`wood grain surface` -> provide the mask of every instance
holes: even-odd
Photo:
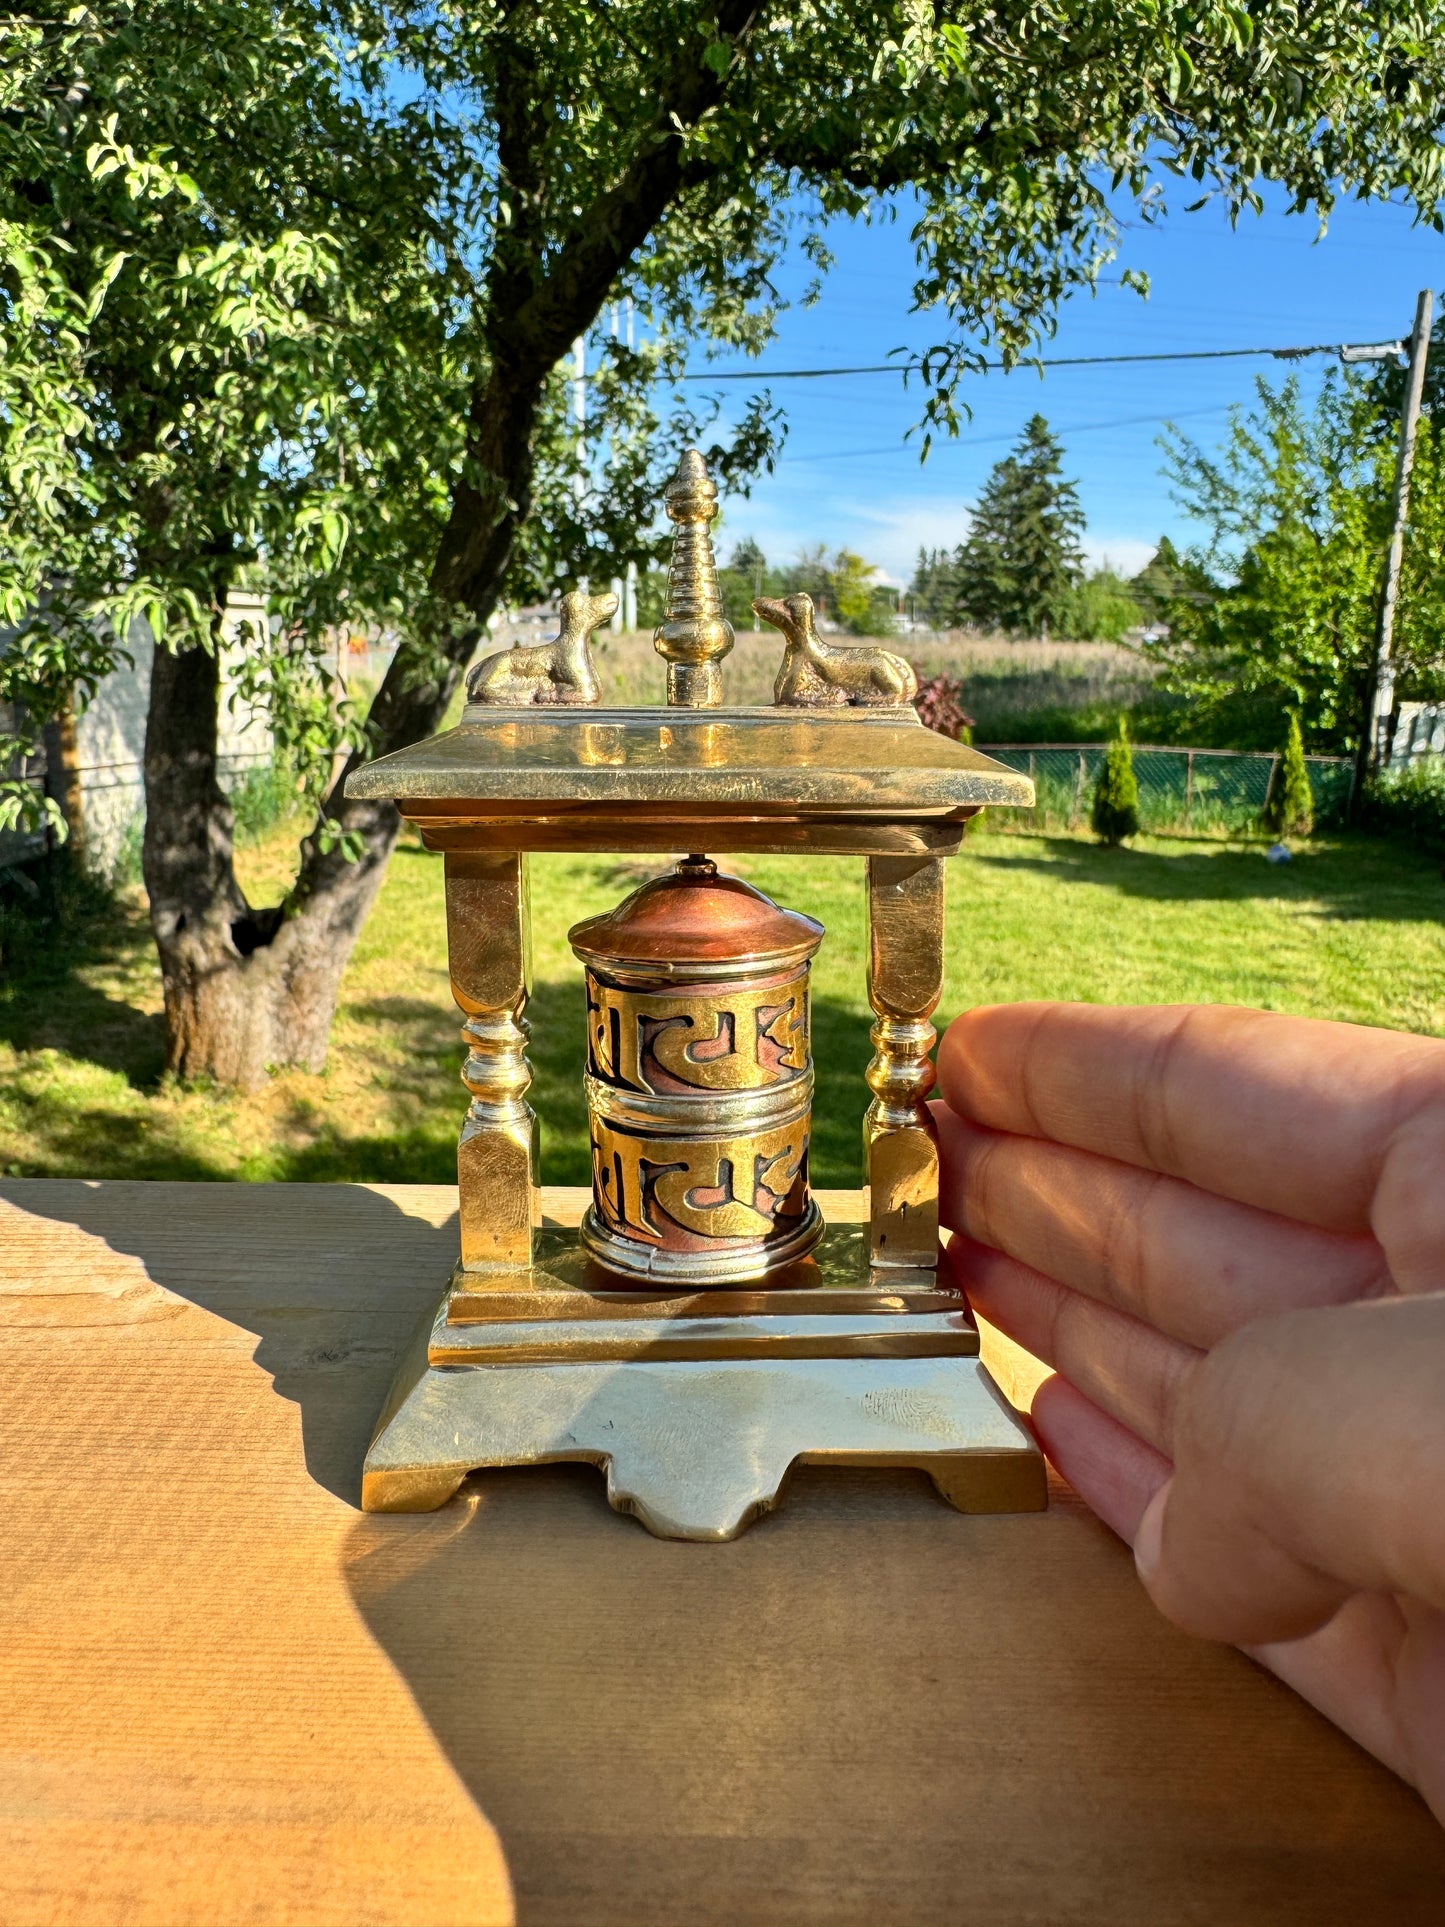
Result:
[[[439,1292],[455,1250],[455,1192],[447,1188],[11,1182],[0,1185],[0,1561],[0,1921],[7,1927],[214,1927],[368,1923],[598,1927],[942,1927],[1423,1924],[1445,1920],[1445,1838],[1410,1792],[1240,1655],[1174,1634],[1138,1590],[1127,1553],[1060,1488],[1047,1516],[975,1519],[948,1511],[920,1474],[800,1471],[781,1510],[726,1547],[658,1542],[606,1507],[596,1471],[569,1466],[478,1475],[451,1506],[429,1517],[363,1517],[356,1508],[361,1457],[401,1344]],[[1025,1390],[1036,1372],[1015,1356],[999,1372]]]

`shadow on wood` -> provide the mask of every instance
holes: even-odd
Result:
[[[348,1505],[359,1506],[361,1463],[400,1353],[420,1317],[435,1306],[456,1258],[456,1210],[434,1222],[401,1210],[382,1187],[331,1185],[258,1185],[18,1180],[0,1183],[0,1198],[71,1225],[138,1259],[152,1284],[256,1334],[255,1362],[271,1375],[276,1391],[300,1409],[307,1473]],[[17,1301],[15,1317],[92,1328],[121,1320],[111,1293],[98,1305],[82,1269],[41,1304],[27,1297]],[[166,1300],[156,1292],[154,1307],[128,1296],[124,1322],[162,1312]]]

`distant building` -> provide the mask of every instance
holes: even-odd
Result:
[[[1445,704],[1429,704],[1417,702],[1404,702],[1398,706],[1394,732],[1390,744],[1388,760],[1391,765],[1410,761],[1423,756],[1445,754]]]
[[[75,716],[74,760],[87,861],[99,869],[112,868],[138,832],[144,816],[143,754],[154,645],[149,626],[139,620],[131,629],[127,646],[133,665],[119,665],[100,684],[92,701]],[[268,717],[234,698],[236,681],[228,672],[227,653],[223,653],[219,740],[221,779],[228,788],[249,769],[269,763],[274,749]],[[265,599],[247,592],[232,592],[223,621],[223,635],[229,643],[242,623],[265,625]],[[45,834],[0,834],[0,867],[39,853],[47,846]],[[20,771],[38,792],[60,795],[60,772],[48,766],[44,751]],[[47,731],[51,753],[57,748],[56,731]]]

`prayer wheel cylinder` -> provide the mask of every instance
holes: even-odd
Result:
[[[606,915],[575,925],[568,938],[585,968],[588,1014],[586,1085],[593,1167],[593,1196],[582,1234],[593,1259],[621,1278],[700,1288],[763,1279],[806,1255],[822,1236],[822,1220],[808,1190],[808,1155],[813,1078],[809,1017],[809,965],[825,932],[816,920],[783,909],[739,878],[722,875],[706,857],[689,857]]]

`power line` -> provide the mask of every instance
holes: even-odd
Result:
[[[1296,360],[1322,354],[1333,355],[1349,361],[1384,359],[1404,353],[1405,343],[1400,340],[1387,341],[1149,352],[1143,353],[1031,358],[1014,363],[986,362],[969,372],[1010,372],[1026,368],[1055,368],[1148,363],[1189,362],[1264,356],[1282,360]],[[845,367],[776,369],[705,373],[687,372],[662,378],[674,382],[725,382],[794,380],[921,372],[926,363],[920,360]]]
[[[1164,423],[1227,413],[1230,404],[1219,404],[1162,414],[1158,412],[1086,423],[1055,425],[1060,436],[1068,436],[1132,426]],[[846,449],[823,454],[791,456],[784,452],[774,466],[779,467],[808,462],[828,462],[898,454],[905,449],[906,444],[895,442],[886,446],[866,449]],[[966,450],[1016,440],[1016,431],[976,437],[961,436],[949,444]]]

